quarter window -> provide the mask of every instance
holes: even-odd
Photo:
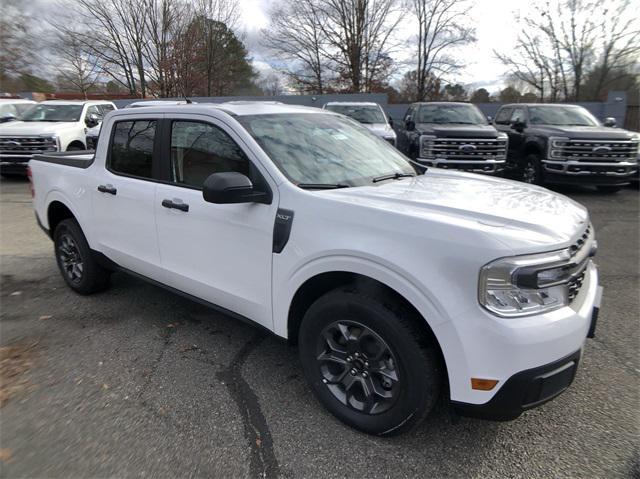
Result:
[[[143,178],[152,178],[153,151],[156,128],[156,120],[137,120],[133,121],[123,121],[115,123],[109,157],[109,165],[111,170],[116,173]]]
[[[250,177],[255,183],[255,179],[251,173],[251,164],[242,150],[228,134],[218,127],[206,123],[190,121],[174,121],[172,125],[171,140],[171,177],[172,181],[179,184],[196,188],[201,188],[206,178],[213,173],[228,172],[238,172]]]

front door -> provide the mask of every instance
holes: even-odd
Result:
[[[155,204],[158,238],[164,282],[175,288],[242,315],[272,330],[271,297],[271,282],[273,231],[277,205],[277,197],[269,205],[254,203],[232,204],[214,204],[205,202],[202,195],[202,184],[211,173],[235,171],[248,176],[257,189],[269,188],[275,193],[265,180],[266,175],[239,144],[239,139],[228,127],[207,117],[195,121],[191,115],[190,119],[166,119],[168,132],[163,148],[168,151],[168,182],[157,186]]]
[[[158,250],[154,207],[156,184],[153,180],[154,175],[155,141],[159,120],[150,118],[118,121],[114,123],[108,148],[106,168],[93,178],[92,191],[95,236],[98,242],[98,249],[119,265],[145,276],[154,277],[159,268],[160,259]]]

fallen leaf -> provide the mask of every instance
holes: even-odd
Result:
[[[102,385],[102,389],[106,390],[109,389],[109,385],[105,383]]]
[[[261,448],[262,442],[260,438],[256,438],[256,444],[258,448]]]
[[[18,296],[22,294],[22,292],[20,291],[15,291],[11,293],[10,296]]]
[[[47,320],[52,318],[52,316],[50,315],[43,315],[39,317],[39,320]]]
[[[0,461],[7,463],[11,462],[12,452],[11,450],[6,448],[2,448],[1,450],[0,448]]]

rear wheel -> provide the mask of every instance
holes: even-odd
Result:
[[[521,171],[521,181],[529,184],[542,185],[544,181],[542,170],[542,164],[539,156],[535,154],[528,154],[521,163],[520,169]]]
[[[614,194],[620,191],[621,187],[620,186],[600,185],[598,186],[597,187],[598,191],[605,194]]]
[[[382,435],[396,435],[415,427],[429,414],[439,396],[442,379],[440,362],[434,348],[408,315],[394,302],[343,288],[328,293],[316,301],[306,313],[300,328],[299,340],[300,356],[304,373],[316,396],[330,412],[346,424],[369,434]]]
[[[54,233],[54,245],[57,263],[63,278],[70,288],[80,294],[87,295],[104,289],[109,284],[110,272],[98,264],[91,251],[84,235],[78,223],[73,219],[67,219],[60,222],[57,226]]]

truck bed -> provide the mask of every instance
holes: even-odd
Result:
[[[45,154],[35,155],[31,161],[39,161],[63,165],[78,168],[86,169],[93,163],[95,155],[95,151],[90,150],[81,151],[59,152]]]

